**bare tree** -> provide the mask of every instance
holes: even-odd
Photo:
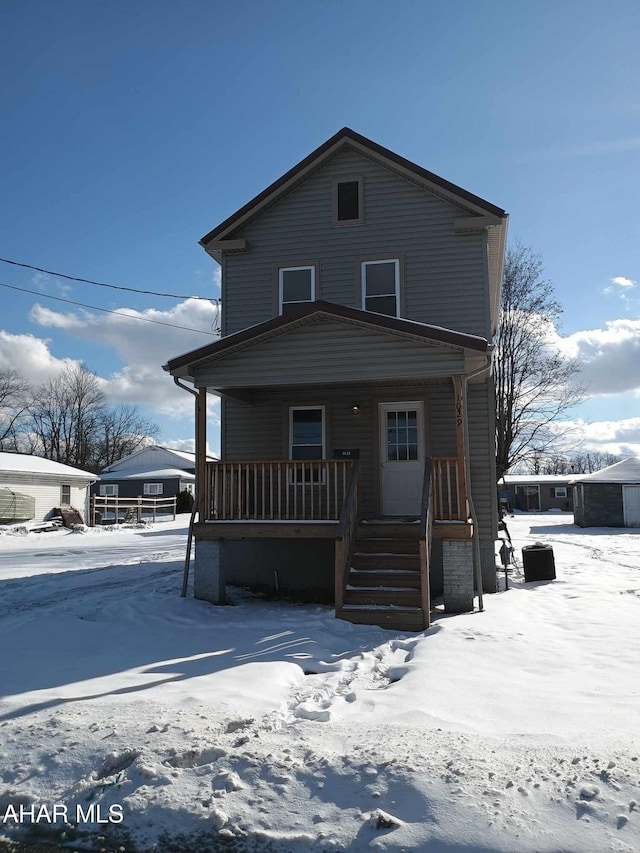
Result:
[[[530,248],[517,244],[508,250],[506,258],[499,325],[494,356],[494,375],[496,402],[496,463],[498,480],[513,466],[527,460],[539,468],[541,456],[556,453],[563,439],[557,424],[568,414],[570,409],[584,398],[584,389],[576,383],[580,368],[576,361],[566,358],[553,344],[556,322],[562,309],[554,297],[551,283],[543,279],[542,260]]]
[[[109,464],[141,446],[158,433],[158,427],[139,413],[137,407],[128,405],[110,406],[96,375],[82,364],[67,367],[57,376],[35,390],[32,403],[29,407],[29,428],[32,452],[61,463],[97,472]]]
[[[30,394],[29,387],[19,371],[12,368],[0,370],[0,450],[17,450],[17,437],[27,410]]]
[[[578,474],[592,473],[614,464],[622,460],[622,457],[605,451],[596,451],[590,450],[574,454],[570,459],[571,467],[571,472]]]
[[[126,404],[122,404],[114,407],[108,407],[101,413],[99,435],[93,447],[93,457],[91,465],[92,470],[99,471],[116,461],[142,448],[156,437],[159,431],[157,425],[139,413],[137,407]]]

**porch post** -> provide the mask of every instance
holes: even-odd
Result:
[[[199,522],[206,521],[207,503],[206,470],[206,448],[207,444],[206,429],[206,416],[207,388],[199,388],[196,398],[195,429],[196,451],[196,496]]]
[[[464,396],[462,386],[462,377],[457,374],[452,377],[454,392],[456,427],[457,462],[458,472],[458,513],[460,520],[466,520],[469,515],[468,494],[467,490],[465,456],[464,431],[464,422],[465,418],[464,403]]]

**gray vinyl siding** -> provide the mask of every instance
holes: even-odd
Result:
[[[469,386],[467,399],[468,407],[470,469],[471,477],[471,492],[478,523],[478,536],[480,544],[483,585],[486,592],[495,592],[496,579],[494,542],[497,538],[497,490],[495,464],[494,406],[492,382]]]
[[[196,371],[196,385],[220,388],[237,387],[254,387],[258,385],[280,385],[390,380],[388,379],[421,379],[431,376],[447,376],[464,371],[464,361],[462,351],[444,346],[434,346],[401,337],[343,323],[327,322],[304,325],[297,329],[205,365]]]
[[[453,221],[470,212],[442,199],[354,151],[346,151],[338,155],[261,216],[229,236],[246,238],[250,247],[247,253],[230,255],[225,259],[223,290],[225,336],[274,317],[274,277],[277,267],[317,258],[319,262],[318,298],[360,308],[359,258],[400,257],[404,270],[403,315],[410,319],[487,337],[489,315],[485,233],[454,234]],[[356,176],[364,180],[364,225],[332,226],[332,182]]]
[[[427,455],[456,455],[455,419],[453,405],[453,389],[448,385],[405,387],[398,389],[365,388],[356,386],[302,391],[282,391],[263,393],[256,396],[254,405],[245,404],[229,398],[225,402],[224,435],[225,461],[288,459],[288,411],[290,406],[303,405],[324,405],[326,411],[327,457],[332,458],[335,449],[358,449],[360,456],[360,467],[362,510],[364,517],[379,515],[379,451],[378,402],[424,401],[425,415],[425,445]],[[352,407],[356,402],[360,407],[360,414],[352,414]]]

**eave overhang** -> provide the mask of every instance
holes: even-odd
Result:
[[[352,149],[424,188],[467,211],[473,217],[489,217],[495,220],[494,225],[506,221],[507,215],[503,209],[464,189],[350,129],[346,126],[320,146],[242,207],[205,235],[199,242],[207,252],[219,262],[225,251],[243,251],[236,245],[238,236],[235,231],[265,211],[343,149]],[[487,227],[487,223],[483,223],[482,227]]]
[[[295,329],[316,323],[322,320],[335,321],[362,328],[366,328],[435,346],[454,349],[464,353],[466,359],[485,355],[489,349],[488,341],[484,338],[441,327],[388,316],[323,301],[316,301],[289,313],[271,319],[169,360],[164,368],[170,375],[193,381],[197,369],[206,363],[211,363],[287,333]]]

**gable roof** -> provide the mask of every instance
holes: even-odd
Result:
[[[59,478],[92,481],[98,478],[97,474],[79,469],[44,458],[29,454],[6,452],[0,452],[0,474],[38,475],[47,478]]]
[[[264,190],[209,232],[198,242],[216,258],[216,252],[207,248],[213,241],[220,240],[244,223],[264,211],[342,149],[347,148],[354,149],[387,167],[419,183],[427,189],[462,205],[475,214],[497,217],[495,224],[499,224],[499,220],[506,220],[507,214],[503,209],[429,171],[347,127],[344,127]]]
[[[105,471],[100,476],[100,481],[135,480],[170,479],[174,479],[178,478],[185,481],[194,481],[196,476],[185,469],[166,466],[161,468],[150,466],[136,466],[119,470]]]
[[[131,465],[131,461],[144,454],[149,455],[149,452],[158,457],[158,464],[154,467],[168,468],[166,467],[185,468],[191,468],[195,466],[195,453],[190,451],[184,451],[157,445],[146,445],[146,446],[114,462],[103,469],[103,474],[111,471],[124,470],[135,467]],[[208,461],[215,461],[216,457],[212,456],[208,456]],[[150,469],[155,466],[145,466]]]
[[[640,484],[640,459],[630,457],[593,473],[581,476],[575,480],[580,483],[603,484],[607,483],[628,484],[632,485],[636,484]]]
[[[472,350],[478,353],[486,353],[489,345],[486,339],[437,326],[375,313],[319,300],[292,310],[285,315],[281,315],[169,360],[163,369],[174,375],[186,375],[183,368],[228,354],[236,348],[243,348],[286,332],[290,329],[308,324],[320,319],[331,319],[364,326],[378,330],[455,348]]]

